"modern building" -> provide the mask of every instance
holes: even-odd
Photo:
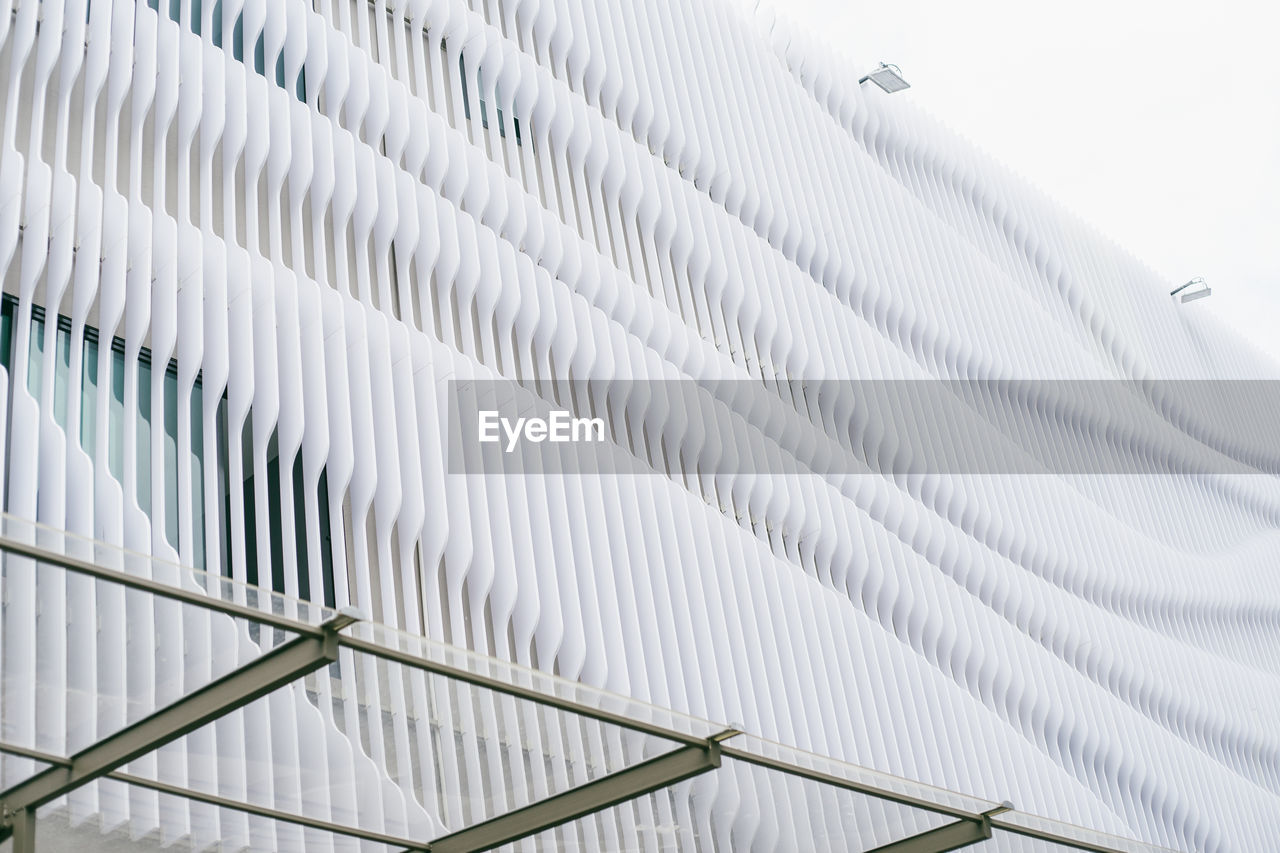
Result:
[[[873,63],[844,61],[804,34],[731,0],[15,0],[0,18],[3,529],[0,570],[0,834],[37,849],[402,849],[473,849],[538,829],[509,849],[867,850],[913,836],[911,849],[1108,850],[1260,851],[1280,846],[1280,506],[1271,367],[1137,262],[894,95],[858,82]],[[586,471],[570,446],[460,458],[466,400],[481,392],[521,412],[556,407],[604,422]],[[976,379],[1034,414],[1027,432],[970,402],[934,419]],[[864,402],[925,389],[891,429]],[[933,456],[929,443],[972,413],[955,454]],[[1116,454],[1105,464],[1071,442],[1084,434]],[[1115,395],[1133,402],[1133,421],[1116,421]]]

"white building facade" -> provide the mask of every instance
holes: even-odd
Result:
[[[1276,370],[1168,292],[1170,286],[895,97],[856,85],[863,72],[783,25],[732,2],[529,0],[13,0],[0,21],[0,265],[3,272],[4,509],[8,514],[302,601],[359,608],[372,622],[739,729],[775,742],[1114,835],[1190,851],[1266,850],[1280,843],[1280,490],[1264,418],[1239,446],[1214,434],[1205,413],[1166,414],[1170,427],[1264,474],[1149,475],[1134,471],[863,471],[858,464],[815,466],[794,424],[848,447],[897,441],[809,394],[807,382],[1008,378],[1033,381],[1276,380]],[[428,838],[464,823],[493,780],[427,767],[413,694],[297,686],[252,722],[159,756],[151,771],[203,784],[281,809],[295,801],[385,832]],[[24,577],[5,570],[3,740],[68,755],[129,718],[135,692],[153,703],[245,653],[250,638],[130,608],[98,586]],[[616,408],[575,398],[575,408],[607,423],[610,473],[462,472],[449,460],[451,381],[498,381],[561,402],[578,380],[732,381],[766,394],[770,408],[725,399],[751,444],[790,467],[786,476],[716,462],[714,444],[675,407],[630,389]],[[837,820],[821,844],[798,830],[817,814],[786,786],[686,783],[686,817],[642,816],[575,836],[583,849],[868,849]],[[154,793],[112,794],[104,782],[64,804],[72,823],[227,849],[350,849],[359,843],[163,804]],[[307,793],[316,766],[331,782]]]

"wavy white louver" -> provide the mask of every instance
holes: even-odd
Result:
[[[157,3],[22,0],[0,18],[4,108],[0,225],[6,311],[5,509],[19,516],[317,601],[360,604],[379,621],[743,728],[783,742],[1102,830],[1193,850],[1261,850],[1280,833],[1280,738],[1266,716],[1280,698],[1280,590],[1274,569],[1279,501],[1272,477],[763,477],[698,474],[548,478],[450,475],[443,452],[449,378],[755,379],[779,390],[769,414],[738,410],[762,449],[809,465],[802,436],[810,405],[777,378],[1275,378],[1223,331],[1167,302],[1151,274],[906,106],[856,89],[854,70],[785,25],[726,4],[338,0]],[[349,696],[321,678],[309,696],[299,686],[136,768],[285,807],[298,803],[297,768],[329,777],[319,808],[380,831],[425,833],[469,821],[490,790],[439,798],[404,758],[423,697],[395,682]],[[5,737],[70,750],[94,733],[71,725],[78,691],[158,703],[253,651],[205,620],[137,607],[89,582],[9,572],[5,574],[4,678],[40,678],[46,693],[5,698]],[[700,827],[737,802],[735,825],[713,827],[720,842],[789,849],[809,816],[799,791],[768,779],[723,777],[688,783],[583,843],[609,850],[658,826]],[[303,835],[104,785],[71,796],[72,817],[269,850],[300,846]],[[617,417],[695,456],[707,449],[657,401],[630,401]],[[210,755],[266,754],[288,784]],[[663,466],[629,443],[606,450],[625,471]],[[141,650],[150,636],[187,644],[184,656],[158,659]],[[131,712],[107,702],[96,728],[117,728]],[[378,674],[348,661],[347,679],[376,685]],[[563,749],[625,752],[602,738]],[[1169,418],[1193,435],[1204,423],[1174,410]],[[301,728],[314,733],[314,755],[291,738]],[[441,765],[457,775],[474,748]]]

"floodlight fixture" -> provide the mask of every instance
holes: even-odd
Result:
[[[885,92],[890,94],[910,88],[910,84],[903,78],[901,70],[898,66],[881,62],[878,67],[867,74],[858,81],[860,85],[870,80]]]
[[[1180,302],[1185,303],[1209,296],[1213,292],[1202,277],[1198,276],[1171,291],[1170,296],[1179,296]]]

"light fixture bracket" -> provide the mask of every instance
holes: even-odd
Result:
[[[860,85],[870,80],[885,92],[890,94],[910,88],[910,84],[905,80],[899,67],[895,65],[881,62],[878,67],[864,76],[858,81]]]
[[[1203,277],[1198,276],[1170,291],[1170,296],[1178,296],[1181,303],[1185,303],[1206,297],[1212,294],[1212,289],[1208,286]]]

